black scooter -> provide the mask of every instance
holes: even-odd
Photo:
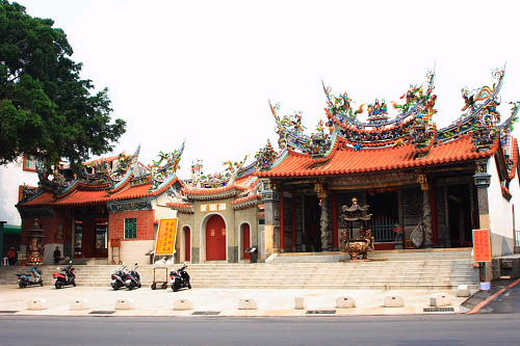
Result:
[[[75,275],[75,269],[72,264],[70,264],[58,271],[53,273],[53,277],[55,282],[55,287],[56,289],[60,289],[64,286],[68,285],[72,285],[76,288]]]
[[[125,280],[125,286],[130,290],[134,289],[135,288],[141,288],[140,276],[138,272],[136,270],[139,264],[135,263],[135,265],[126,273]]]
[[[14,274],[19,277],[18,278],[18,284],[19,288],[25,288],[29,286],[36,285],[44,286],[43,285],[43,279],[42,272],[36,267],[32,267],[28,272],[30,273],[26,274],[28,273],[22,273]]]
[[[190,277],[186,270],[188,264],[184,264],[181,268],[177,270],[173,269],[172,270],[170,274],[170,281],[171,287],[174,292],[178,291],[182,288],[183,288],[187,287],[188,289],[192,289],[190,282]]]
[[[125,287],[125,282],[126,276],[127,274],[125,270],[126,266],[122,265],[119,269],[115,270],[113,274],[111,276],[112,281],[111,282],[111,286],[114,290],[118,290],[123,287]]]

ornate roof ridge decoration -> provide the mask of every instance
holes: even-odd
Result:
[[[395,124],[398,125],[410,116],[414,116],[419,113],[427,113],[433,109],[436,97],[433,93],[434,88],[435,72],[433,70],[427,72],[426,79],[426,84],[422,86],[411,85],[407,92],[400,97],[406,101],[401,105],[396,102],[392,102],[394,108],[401,111],[397,116],[392,119],[387,119],[387,107],[385,102],[379,103],[377,98],[373,104],[369,105],[368,114],[368,122],[363,122],[358,119],[358,115],[363,113],[364,103],[355,110],[352,104],[352,100],[346,92],[337,96],[334,96],[330,87],[326,87],[322,80],[322,86],[327,98],[327,108],[325,108],[329,121],[327,125],[332,127],[334,124],[341,127],[350,125],[358,129],[371,128],[375,127],[380,128]]]
[[[117,182],[121,183],[127,180],[133,172],[136,176],[137,174],[138,158],[139,156],[141,145],[139,144],[134,154],[132,155],[127,154],[124,152],[120,153],[117,160],[117,164],[109,175],[113,182]],[[119,184],[115,183],[116,187]]]
[[[23,184],[21,187],[20,196],[20,200],[18,203],[22,204],[23,203],[30,201],[36,198],[42,194],[46,191],[38,187],[30,186]]]
[[[472,135],[474,143],[478,150],[484,151],[490,149],[495,139],[499,135],[504,138],[510,127],[517,119],[518,107],[518,102],[513,103],[511,115],[503,124],[499,125],[500,117],[497,107],[500,103],[499,98],[499,93],[503,84],[505,73],[505,67],[492,70],[492,77],[497,81],[491,86],[485,86],[471,90],[464,88],[462,90],[462,96],[466,105],[461,110],[465,112],[454,123],[438,131],[437,141],[450,141],[468,133]],[[503,130],[505,132],[500,135]]]
[[[247,154],[242,161],[226,161],[221,163],[226,167],[223,172],[204,174],[203,161],[199,159],[192,163],[191,170],[192,175],[191,179],[184,182],[187,187],[192,190],[216,189],[225,187],[234,186],[237,179],[254,173],[255,170],[250,165],[245,168],[243,168],[248,156]],[[246,174],[246,170],[251,172]]]
[[[185,147],[185,142],[184,140],[180,148],[170,153],[165,153],[161,151],[158,156],[160,156],[158,160],[153,162],[153,164],[150,168],[150,172],[152,179],[152,186],[150,190],[153,191],[158,190],[167,185],[175,179],[176,175],[175,176],[176,171],[180,168],[179,164]],[[165,162],[161,167],[164,160]]]
[[[279,136],[278,145],[282,151],[286,148],[290,150],[297,151],[317,157],[321,157],[326,152],[330,149],[331,144],[330,135],[325,132],[325,124],[323,120],[319,121],[314,132],[310,135],[304,134],[305,127],[302,124],[302,112],[297,112],[293,115],[287,115],[280,117],[277,113],[280,107],[278,103],[274,105],[269,101],[269,105],[277,126],[276,132]]]
[[[54,194],[60,194],[72,187],[76,180],[67,180],[63,174],[57,169],[52,170],[51,167],[46,165],[42,163],[36,164],[36,168],[39,180],[38,185],[41,189],[50,192]]]
[[[377,100],[372,104],[368,105],[368,122],[362,122],[357,117],[363,113],[364,103],[356,111],[352,105],[352,99],[345,93],[334,96],[331,89],[325,86],[322,80],[322,85],[328,101],[325,109],[328,119],[327,125],[344,138],[358,151],[366,147],[381,147],[402,145],[406,141],[410,141],[420,149],[427,147],[431,141],[432,117],[436,112],[434,108],[437,96],[433,94],[435,73],[428,71],[426,84],[421,86],[411,85],[409,90],[400,97],[405,100],[405,104],[392,103],[394,108],[401,111],[394,119],[389,119],[386,102]],[[418,131],[423,135],[417,137]]]

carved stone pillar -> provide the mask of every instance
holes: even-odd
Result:
[[[263,239],[265,244],[259,244],[259,247],[264,249],[265,253],[265,258],[278,250],[276,231],[279,230],[279,220],[278,203],[280,196],[279,192],[275,190],[274,186],[269,179],[261,180],[261,186],[260,188],[262,197],[265,207],[265,221]]]
[[[430,194],[428,180],[426,174],[419,174],[418,181],[421,185],[421,189],[423,192],[423,212],[424,234],[424,247],[428,248],[432,248],[432,215],[430,201]]]
[[[332,251],[332,233],[329,227],[328,199],[327,198],[328,196],[324,184],[320,183],[316,183],[315,187],[315,191],[316,191],[320,200],[321,212],[320,221],[321,243],[321,247],[322,251]]]

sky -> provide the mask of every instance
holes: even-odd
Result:
[[[347,92],[356,105],[372,102],[376,98],[397,101],[410,85],[423,83],[427,71],[435,67],[438,114],[433,119],[441,128],[460,117],[462,105],[461,88],[467,87],[471,89],[492,84],[491,70],[507,63],[505,82],[501,94],[502,120],[510,114],[508,102],[520,100],[520,56],[517,19],[520,3],[516,1],[301,1],[265,0],[261,1],[83,0],[18,0],[31,16],[54,19],[56,27],[64,30],[74,50],[72,60],[83,63],[82,77],[92,79],[97,89],[108,88],[113,110],[113,118],[123,118],[127,123],[127,131],[115,145],[113,153],[132,152],[141,144],[140,161],[149,165],[160,151],[171,152],[187,140],[178,175],[188,179],[192,161],[203,159],[205,173],[222,171],[226,160],[240,161],[247,153],[251,162],[256,151],[269,140],[276,144],[275,124],[267,100],[280,103],[280,116],[301,111],[307,131],[313,131],[318,121],[325,118],[326,99],[321,84],[321,79],[337,93]]]

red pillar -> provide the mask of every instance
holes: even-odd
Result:
[[[282,251],[286,250],[285,249],[285,220],[284,213],[285,215],[284,204],[284,195],[283,186],[284,185],[280,184],[280,246]]]
[[[338,247],[339,249],[338,232],[338,220],[337,199],[337,195],[336,191],[332,191],[332,215],[333,221],[332,219],[333,231],[333,248],[337,249]]]

